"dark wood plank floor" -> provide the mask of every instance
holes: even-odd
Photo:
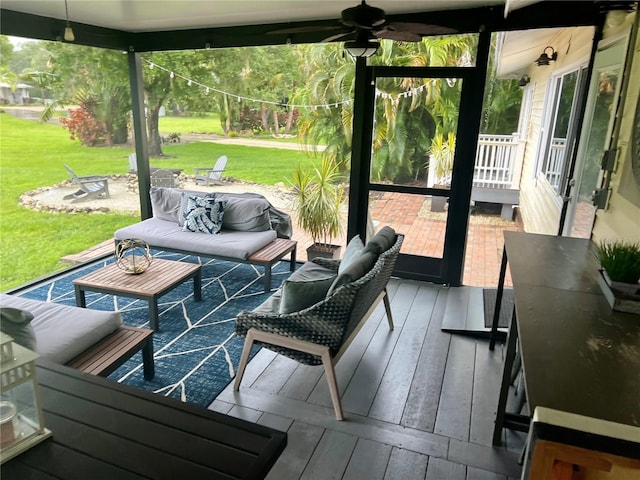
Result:
[[[383,308],[379,306],[335,368],[346,416],[344,421],[336,422],[322,368],[305,366],[263,348],[249,364],[240,391],[235,393],[230,384],[211,405],[212,409],[289,432],[288,446],[270,473],[268,479],[425,479],[478,480],[519,478],[521,469],[517,462],[525,439],[523,434],[505,434],[505,447],[491,447],[492,431],[501,375],[503,349],[499,346],[490,353],[487,340],[441,331],[442,320],[453,305],[461,312],[478,309],[476,301],[464,304],[450,302],[449,295],[456,290],[418,282],[393,279],[389,286],[395,330],[389,331]]]

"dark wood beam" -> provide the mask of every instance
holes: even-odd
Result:
[[[22,13],[4,9],[0,9],[0,34],[41,40],[56,41],[62,41],[66,24],[65,20]],[[71,23],[76,39],[73,44],[127,51],[131,42],[130,38],[132,34],[122,31],[73,22]]]
[[[336,18],[316,21],[229,26],[225,27],[142,32],[131,32],[72,22],[76,38],[75,44],[136,52],[253,46],[292,43],[318,43],[340,30],[326,30],[332,26],[340,26],[337,11]],[[511,12],[504,19],[504,8],[500,6],[465,9],[457,9],[386,16],[389,22],[414,22],[445,26],[456,30],[461,33],[504,31],[576,26],[598,25],[598,19],[606,9],[606,2],[582,1],[555,1],[551,3],[541,2]],[[64,20],[0,9],[0,32],[5,35],[53,41],[61,40],[65,25]],[[310,27],[312,31],[291,33],[272,33],[285,29]]]

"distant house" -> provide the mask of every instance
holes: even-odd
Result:
[[[4,104],[17,104],[21,105],[29,103],[29,91],[32,87],[29,85],[22,83],[18,83],[13,89],[11,85],[4,83],[0,83],[0,102]]]

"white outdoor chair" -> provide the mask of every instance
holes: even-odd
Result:
[[[227,158],[224,154],[223,156],[219,157],[215,164],[213,168],[195,168],[195,180],[196,184],[205,184],[203,185],[221,184],[221,178],[226,166]]]

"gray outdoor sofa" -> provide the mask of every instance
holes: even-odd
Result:
[[[261,195],[250,193],[237,194],[227,193],[215,193],[158,187],[151,187],[150,192],[153,217],[117,230],[114,235],[116,243],[125,239],[133,238],[142,239],[152,248],[193,255],[263,265],[265,269],[265,291],[270,290],[270,273],[271,265],[285,254],[291,252],[292,270],[295,262],[295,242],[283,243],[274,243],[278,239],[290,239],[292,232],[290,216],[276,209]],[[190,197],[205,197],[226,201],[220,230],[215,233],[196,231],[188,231],[184,228],[187,204]],[[255,254],[273,245],[278,245],[276,253],[270,257]]]
[[[41,301],[3,293],[0,297],[0,329],[5,333],[12,336],[17,343],[38,353],[42,358],[95,375],[106,376],[114,371],[137,352],[142,351],[144,375],[147,380],[154,377],[153,345],[152,330],[124,325],[119,312],[88,309],[46,301]]]

